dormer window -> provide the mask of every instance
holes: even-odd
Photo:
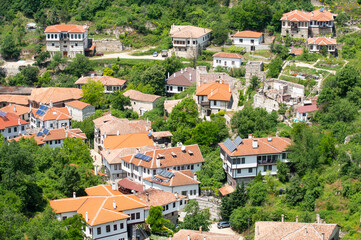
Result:
[[[193,152],[190,150],[188,150],[188,154],[191,155],[193,155]]]
[[[176,153],[172,152],[171,154],[173,158],[177,157]]]

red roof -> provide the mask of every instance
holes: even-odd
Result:
[[[317,104],[315,103],[311,104],[313,105],[308,105],[297,107],[297,111],[300,113],[304,113],[313,112],[318,110]]]
[[[131,190],[136,190],[134,191],[139,192],[143,191],[143,185],[139,183],[137,183],[127,178],[123,178],[125,179],[119,180],[118,185],[124,188]]]
[[[228,195],[229,194],[234,192],[236,190],[230,185],[226,184],[226,185],[218,189],[220,193],[224,196]]]
[[[89,27],[85,25],[86,26],[80,25],[70,25],[63,23],[62,24],[49,26],[46,28],[44,32],[47,33],[52,33],[67,32],[78,33],[82,33],[86,31]]]
[[[243,56],[239,54],[233,53],[217,52],[219,53],[214,54],[213,57],[229,58],[232,58],[241,59]]]
[[[337,43],[336,39],[329,38],[325,37],[319,37],[315,38],[309,38],[308,41],[309,46],[310,44],[321,45],[336,45]]]
[[[333,21],[334,19],[334,17],[332,16],[336,15],[328,11],[323,9],[321,12],[321,9],[320,9],[310,12],[306,12],[298,10],[296,10],[286,13],[284,13],[281,19],[281,20],[292,21],[304,21],[302,22],[314,20],[317,21]]]
[[[22,119],[20,117],[13,113],[5,113],[7,114],[3,117],[0,117],[0,129],[4,129],[8,127],[18,126],[21,125],[25,125],[29,123]]]
[[[264,34],[260,32],[251,31],[247,30],[246,31],[242,31],[238,32],[233,36],[236,37],[251,38],[258,38],[262,36]]]
[[[296,56],[302,55],[303,51],[303,49],[301,48],[292,48],[290,52],[290,53],[295,55]]]

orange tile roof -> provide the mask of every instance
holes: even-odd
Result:
[[[92,76],[85,76],[87,77],[82,77],[78,79],[75,83],[76,84],[82,85],[86,84],[91,80],[96,81],[100,81],[103,85],[108,86],[121,86],[125,84],[127,80],[123,80],[109,76],[96,76],[90,77]]]
[[[75,212],[79,209],[82,204],[87,200],[87,197],[80,197],[76,198],[70,198],[54,200],[50,201],[50,205],[54,211],[56,213]]]
[[[224,196],[228,195],[229,194],[234,192],[236,190],[230,185],[226,184],[226,185],[218,189],[220,193]]]
[[[308,41],[309,46],[310,44],[319,45],[335,45],[337,44],[337,40],[335,39],[324,37],[319,37],[315,38],[309,38]]]
[[[234,33],[234,37],[252,38],[258,38],[262,36],[264,34],[260,32],[251,31],[247,30],[243,31],[241,31],[236,33],[235,35]]]
[[[141,183],[138,183],[134,181],[127,178],[124,178],[118,181],[118,185],[122,188],[128,189],[129,190],[133,190],[137,192],[139,192],[143,191],[144,187]]]
[[[69,113],[68,109],[65,107],[60,108],[54,107],[50,108],[48,108],[45,113],[46,114],[40,115],[36,114],[36,113],[38,109],[32,109],[32,115],[37,119],[39,119],[43,121],[56,120],[61,120],[72,119],[71,115]]]
[[[74,138],[79,138],[83,140],[87,139],[86,135],[79,129],[67,129],[62,128],[58,129],[53,129],[48,131],[50,132],[46,135],[44,134],[41,136],[37,136],[37,133],[30,135],[26,135],[17,137],[12,140],[18,141],[22,138],[34,138],[38,145],[44,145],[46,141],[59,140],[66,139],[67,137]]]
[[[282,137],[272,137],[272,141],[268,142],[268,138],[263,138],[243,139],[243,143],[236,147],[238,148],[232,152],[231,152],[225,147],[224,143],[219,143],[219,146],[230,156],[244,156],[253,155],[272,154],[281,153],[287,150],[288,147],[291,143],[291,139]],[[258,141],[258,146],[257,148],[253,148],[252,144],[254,139]]]
[[[119,195],[123,195],[122,193],[117,190],[112,190],[112,186],[110,185],[97,185],[99,186],[90,187],[85,189],[85,193],[86,192],[88,196],[110,196]]]
[[[147,133],[133,133],[131,134],[120,135],[112,136],[107,136],[104,141],[104,148],[107,149],[111,149],[130,148],[135,147],[152,146],[154,145],[153,140],[149,137]]]
[[[288,240],[304,240],[308,239],[317,240],[323,240],[322,235],[324,233],[324,240],[329,240],[336,233],[338,238],[338,229],[337,224],[323,224],[313,223],[279,222],[266,222],[268,221],[260,222],[261,221],[255,223],[255,240],[277,240],[281,239]]]
[[[238,240],[243,239],[242,237],[236,234],[225,234],[210,232],[199,231],[182,229],[176,233],[171,239],[174,240],[187,240],[189,235],[190,240]]]
[[[141,159],[135,158],[135,155],[125,156],[120,159],[126,162],[131,163],[137,166],[142,166],[147,168],[154,169],[161,167],[162,168],[177,166],[192,164],[199,163],[203,163],[204,161],[203,157],[199,148],[198,145],[190,145],[185,147],[185,151],[181,151],[181,147],[176,147],[161,149],[157,149],[150,151],[144,152],[144,156],[145,155],[152,157],[152,160],[148,161],[148,162]],[[156,161],[157,156],[161,157],[160,158],[160,166],[157,166]],[[177,156],[173,157],[172,153],[175,153]]]
[[[34,138],[35,142],[36,140],[37,145],[39,145],[40,146],[45,144],[46,143],[42,141],[42,137],[38,137],[34,134],[32,135],[26,135],[20,136],[12,139],[10,140],[17,141],[21,141],[19,140],[23,138],[26,139]]]
[[[333,21],[334,19],[333,14],[325,9],[324,8],[322,12],[321,9],[318,9],[313,11],[309,14],[310,16],[310,20],[321,21]]]
[[[217,52],[219,53],[214,54],[213,57],[228,58],[242,59],[243,56],[239,54],[233,53]]]
[[[135,154],[139,151],[138,150],[142,153],[143,152],[150,151],[156,148],[153,146],[143,146],[145,147],[140,147],[126,148],[109,150],[109,152],[108,154],[108,150],[103,150],[102,149],[101,154],[109,164],[113,164],[122,163],[121,157],[128,156],[134,154]]]
[[[190,185],[200,184],[200,182],[194,179],[194,175],[193,174],[190,170],[178,171],[173,170],[169,170],[169,172],[171,172],[175,175],[170,178],[167,178],[160,175],[156,175],[157,178],[161,180],[162,181],[157,181],[152,179],[152,177],[144,178],[145,181],[151,182],[165,186],[173,187],[177,186],[181,186]]]
[[[20,105],[27,106],[29,105],[28,98],[29,100],[29,96],[17,95],[0,95],[0,102],[16,104]]]
[[[134,90],[130,89],[132,90],[128,90],[122,94],[127,97],[128,97],[132,100],[144,102],[153,102],[157,100],[161,96],[155,95],[142,93],[142,92],[135,90]]]
[[[151,132],[151,134],[154,138],[158,139],[156,138],[171,137],[174,135],[169,131],[162,131],[158,132]]]
[[[29,123],[22,119],[20,117],[13,113],[7,113],[4,117],[0,117],[0,129],[4,129],[8,127],[18,126],[21,125],[25,125]]]
[[[229,86],[228,84],[214,82],[212,83],[207,83],[197,87],[196,95],[199,96],[204,96],[204,95],[208,96],[208,100],[209,100],[230,101],[232,94],[230,91]]]
[[[0,109],[1,110],[8,113],[13,113],[19,116],[29,113],[30,113],[30,107],[28,107],[20,105],[14,104],[10,104]]]
[[[302,54],[303,53],[303,49],[301,48],[292,48],[290,52],[290,53],[296,55],[294,56],[298,56]]]
[[[33,89],[31,94],[29,98],[30,101],[33,101],[38,103],[47,104],[47,105],[51,103],[55,104],[56,103],[69,101],[74,100],[78,100],[82,98],[82,90],[77,88],[66,88],[51,87],[47,88],[39,88]]]
[[[293,10],[293,11],[286,13],[284,13],[281,19],[281,20],[294,21],[310,21],[310,17],[308,13],[309,12],[305,12],[298,10]]]
[[[136,193],[135,196],[136,196],[144,203],[149,207],[146,208],[150,208],[152,206],[163,206],[186,198],[186,196],[178,194],[178,199],[176,198],[175,193],[172,193],[157,189],[151,188],[150,188],[140,192]]]
[[[86,32],[89,27],[88,26],[78,25],[72,25],[63,23],[58,25],[47,26],[44,32],[47,33],[55,33],[66,32],[77,33],[81,33]]]
[[[87,103],[76,100],[74,101],[73,101],[65,103],[65,105],[78,109],[82,109],[81,110],[89,106],[93,106]]]
[[[173,39],[174,38],[199,38],[211,32],[213,30],[204,28],[187,25],[173,25],[171,28],[170,33]]]

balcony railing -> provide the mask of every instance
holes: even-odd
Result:
[[[205,107],[209,107],[210,106],[210,102],[208,101],[202,101],[201,104],[201,106]]]

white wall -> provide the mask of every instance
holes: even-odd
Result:
[[[155,108],[155,104],[157,100],[153,102],[145,102],[133,100],[131,98],[131,108],[141,116],[147,111],[149,111]]]
[[[81,121],[82,121],[86,118],[94,114],[95,112],[95,107],[93,106],[88,106],[83,109],[79,109],[72,107],[68,105],[66,105],[67,109],[68,109],[69,113],[72,117],[72,120]]]
[[[190,199],[197,198],[195,197],[199,196],[199,185],[197,184],[186,185],[180,186],[176,186],[170,187],[172,186],[166,186],[152,182],[146,181],[143,182],[145,189],[152,188],[158,189],[164,191],[174,193],[176,193],[187,196]],[[194,191],[196,192],[194,195]]]
[[[5,139],[11,139],[17,137],[21,134],[21,135],[25,135],[26,133],[26,129],[29,125],[27,123],[26,125],[22,125],[10,127],[6,128],[2,130],[0,130],[2,135],[3,135]]]
[[[219,66],[227,68],[239,68],[241,65],[242,64],[242,60],[238,58],[229,58],[213,57],[213,68],[217,68],[215,67]]]
[[[131,216],[133,215],[131,214],[135,214],[136,217],[136,213],[140,213],[140,218],[138,219],[133,219],[133,221],[130,217],[127,222],[129,224],[136,223],[140,223],[145,221],[145,215],[144,211],[145,212],[144,208],[139,208],[137,209],[126,210],[122,212],[128,215]]]
[[[69,218],[72,217],[77,214],[76,210],[75,212],[68,212],[56,214],[57,221],[58,220],[60,221],[63,220],[63,217]]]
[[[127,221],[128,220],[124,219],[123,220],[113,221],[108,223],[92,226],[88,225],[85,232],[87,237],[91,237],[95,240],[100,239],[114,240],[118,240],[122,238],[124,238],[124,240],[127,240],[128,236],[127,231]],[[106,232],[106,226],[110,224],[110,232]],[[101,230],[101,234],[97,234],[97,230],[100,226]],[[114,231],[114,225],[117,225],[117,230]],[[121,224],[123,224],[123,228],[121,230],[120,227]],[[92,234],[90,234],[90,229],[92,229]]]
[[[185,90],[183,89],[187,88],[184,86],[170,85],[166,85],[166,87],[165,88],[167,93],[169,93],[176,94],[181,92]]]
[[[258,44],[263,43],[263,35],[262,35],[258,38],[252,38],[238,37],[234,37],[233,44],[237,46],[255,45],[260,45]],[[239,41],[242,40],[242,42]],[[254,41],[253,43],[251,42]]]

